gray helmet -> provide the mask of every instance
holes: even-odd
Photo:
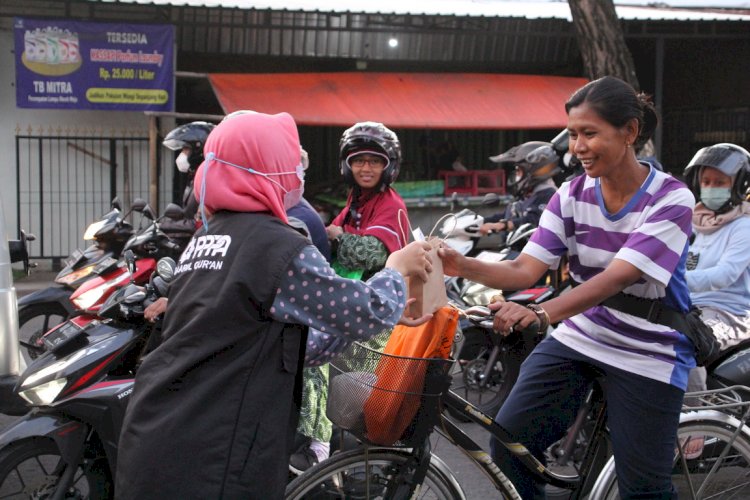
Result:
[[[517,195],[532,189],[537,185],[559,173],[560,169],[558,164],[560,158],[552,143],[537,141],[531,141],[512,148],[502,154],[490,157],[491,161],[498,163],[513,163],[516,168],[516,176],[511,176],[507,183]]]
[[[339,160],[341,173],[347,185],[354,187],[355,183],[351,168],[347,161],[350,156],[358,151],[372,150],[381,153],[388,157],[388,163],[383,172],[381,180],[381,186],[388,186],[396,180],[400,169],[401,157],[401,147],[397,135],[381,123],[368,121],[355,124],[344,132],[340,140],[339,149]]]
[[[683,173],[687,184],[693,192],[696,198],[700,198],[700,167],[711,167],[734,179],[731,191],[731,197],[728,203],[729,207],[739,204],[744,199],[746,191],[750,186],[750,153],[742,147],[729,143],[720,143],[699,149],[690,161]]]
[[[203,153],[203,148],[206,140],[209,134],[215,125],[207,122],[199,121],[179,126],[168,133],[163,142],[164,146],[174,151],[178,151],[186,147],[191,148],[191,153],[188,159],[191,172],[195,171],[204,160]]]

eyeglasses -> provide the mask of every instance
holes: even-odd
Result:
[[[373,157],[371,158],[355,158],[350,160],[350,166],[356,168],[362,168],[365,164],[369,164],[372,168],[385,168],[386,162],[383,158],[379,157]]]

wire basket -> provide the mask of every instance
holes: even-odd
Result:
[[[391,446],[408,446],[424,440],[431,430],[439,414],[438,409],[439,398],[450,388],[450,378],[447,374],[453,360],[433,358],[411,358],[385,354],[360,343],[355,342],[330,364],[330,385],[326,412],[329,419],[339,427],[350,432],[362,440],[376,445]]]

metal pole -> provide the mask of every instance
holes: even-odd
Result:
[[[0,379],[11,376],[18,376],[20,372],[20,360],[18,330],[18,319],[16,293],[13,283],[12,272],[8,243],[6,236],[5,218],[2,212],[2,200],[0,200],[0,234],[3,238],[0,242],[0,312],[0,369]],[[1,380],[0,385],[4,386]]]
[[[110,160],[109,158],[110,170],[110,190],[109,203],[116,196],[117,192],[117,174],[116,151],[116,144],[115,139],[109,139],[109,152]]]
[[[664,61],[664,37],[657,37],[656,41],[655,76],[654,104],[658,114],[663,123],[662,111],[663,107],[663,91]],[[663,162],[661,156],[663,129],[663,125],[656,128],[654,135],[654,146],[656,158]]]
[[[159,203],[158,180],[158,162],[157,151],[158,129],[158,118],[152,114],[149,118],[149,203],[154,209],[158,211]]]

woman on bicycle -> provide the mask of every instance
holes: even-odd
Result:
[[[694,197],[686,185],[636,158],[635,149],[649,139],[658,121],[652,102],[623,81],[606,76],[581,87],[566,103],[571,152],[580,160],[585,173],[563,184],[543,212],[538,229],[517,260],[494,263],[468,258],[446,247],[440,250],[446,274],[463,276],[495,288],[519,290],[530,286],[567,253],[571,277],[581,285],[543,304],[526,307],[510,302],[493,303],[495,329],[504,335],[538,321],[542,334],[550,323],[560,323],[537,347],[522,366],[519,379],[497,416],[497,422],[542,461],[544,450],[561,437],[575,415],[591,382],[597,377],[604,387],[619,489],[622,498],[668,498],[672,495],[671,473],[676,433],[688,372],[695,364],[693,345],[674,325],[691,304],[685,280],[685,263]],[[523,498],[543,497],[543,490],[497,441],[492,443],[492,455],[516,486]],[[652,311],[659,314],[647,317],[638,311]],[[634,300],[643,307],[628,307]]]

